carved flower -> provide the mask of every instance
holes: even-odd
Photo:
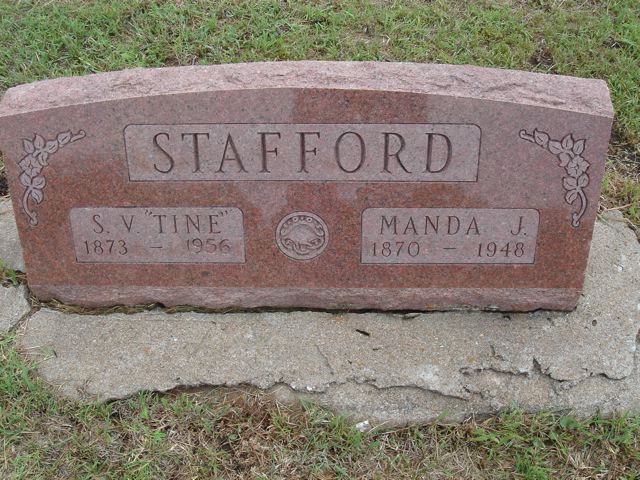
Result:
[[[519,131],[519,137],[524,140],[536,144],[545,149],[557,157],[560,166],[563,167],[569,176],[563,177],[563,185],[566,191],[565,200],[568,204],[574,204],[578,199],[580,203],[578,211],[572,214],[572,227],[579,227],[581,219],[587,209],[588,201],[583,190],[589,183],[589,177],[586,172],[590,165],[581,155],[585,149],[586,139],[574,139],[572,133],[568,134],[560,140],[553,139],[545,132],[534,129],[531,135],[524,129]]]
[[[584,158],[577,154],[568,164],[566,168],[567,173],[573,177],[577,177],[586,172],[590,164],[584,160]]]
[[[25,191],[22,197],[22,207],[29,220],[30,226],[36,226],[38,223],[37,213],[31,209],[30,202],[34,202],[38,204],[42,203],[44,199],[44,195],[43,190],[46,184],[46,179],[42,174],[43,168],[49,164],[49,157],[63,147],[68,144],[84,138],[86,135],[83,130],[79,130],[77,134],[73,134],[71,130],[67,130],[56,135],[53,140],[47,140],[39,134],[35,134],[33,139],[22,138],[22,143],[26,155],[18,162],[22,172],[19,176],[20,183],[25,187]]]
[[[36,134],[33,141],[25,139],[23,139],[23,147],[26,152],[34,157],[38,162],[42,166],[48,165],[48,156],[58,151],[58,140],[53,140],[47,141],[40,135]]]
[[[36,176],[40,173],[42,169],[42,165],[40,161],[32,154],[25,156],[19,163],[20,168],[21,166],[22,171],[26,173],[30,177]]]

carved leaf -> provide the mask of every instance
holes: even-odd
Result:
[[[575,142],[572,150],[574,154],[579,155],[584,151],[585,143],[585,141],[586,140],[582,139]]]
[[[30,187],[31,185],[31,177],[25,172],[24,172],[19,176],[19,180],[21,184],[25,187]]]
[[[48,160],[49,154],[45,151],[41,151],[43,152],[36,156],[36,158],[37,160],[40,165],[44,166],[48,165]]]
[[[571,190],[569,191],[568,191],[565,197],[566,202],[570,204],[571,204],[575,201],[578,196],[577,190]]]
[[[30,155],[26,155],[28,156],[23,157],[19,163],[20,168],[24,171],[28,169],[31,165],[32,158],[34,158]]]
[[[31,191],[31,197],[34,199],[37,204],[40,204],[43,200],[44,198],[42,190],[34,189],[32,190]]]
[[[589,178],[588,175],[584,174],[583,174],[578,177],[577,182],[576,182],[578,187],[583,188],[587,186],[589,182]]]
[[[34,141],[34,145],[36,149],[40,150],[41,149],[45,146],[45,141],[43,137],[38,134],[36,134]]]
[[[571,160],[572,159],[571,155],[565,152],[563,152],[559,154],[560,164],[561,167],[565,167]]]
[[[59,144],[61,145],[65,145],[70,142],[71,136],[71,131],[66,131],[59,134],[58,133],[57,139]]]
[[[38,189],[42,189],[45,187],[46,181],[44,176],[38,176],[34,177],[31,184],[33,188]]]
[[[50,154],[51,154],[55,153],[58,149],[58,142],[55,140],[50,140],[52,141],[47,141],[45,145],[44,150]]]
[[[33,142],[27,139],[23,139],[23,148],[26,153],[30,154],[34,152],[35,150],[35,148]]]
[[[550,152],[556,155],[562,152],[563,151],[561,143],[555,140],[551,140],[548,145],[548,148]]]
[[[568,190],[575,189],[577,186],[577,182],[576,178],[572,177],[564,177],[563,180],[563,184],[564,188]]]
[[[567,134],[562,140],[561,144],[564,150],[571,150],[574,144],[574,142],[571,134]]]
[[[545,148],[547,148],[547,147],[549,140],[549,135],[544,132],[541,132],[536,129],[534,129],[534,136],[536,144]]]

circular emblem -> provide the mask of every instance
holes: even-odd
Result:
[[[328,244],[328,229],[326,223],[318,216],[312,213],[306,212],[295,212],[283,217],[276,229],[276,242],[279,248],[284,254],[293,259],[300,260],[306,260],[314,258],[321,254]]]

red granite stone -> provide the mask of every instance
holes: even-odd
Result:
[[[464,307],[511,310],[573,309],[580,295],[595,218],[613,114],[605,81],[464,66],[387,63],[287,62],[134,70],[38,82],[9,89],[0,103],[0,147],[3,151],[31,289],[38,298],[83,305],[160,303],[223,307],[288,307],[425,310]]]

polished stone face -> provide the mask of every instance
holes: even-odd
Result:
[[[41,82],[9,89],[0,105],[0,147],[6,156],[7,170],[31,288],[38,297],[86,305],[152,303],[250,307],[267,306],[329,308],[435,309],[466,306],[506,310],[573,309],[582,288],[613,114],[606,85],[603,81],[462,66],[404,64],[295,62],[136,70]]]

